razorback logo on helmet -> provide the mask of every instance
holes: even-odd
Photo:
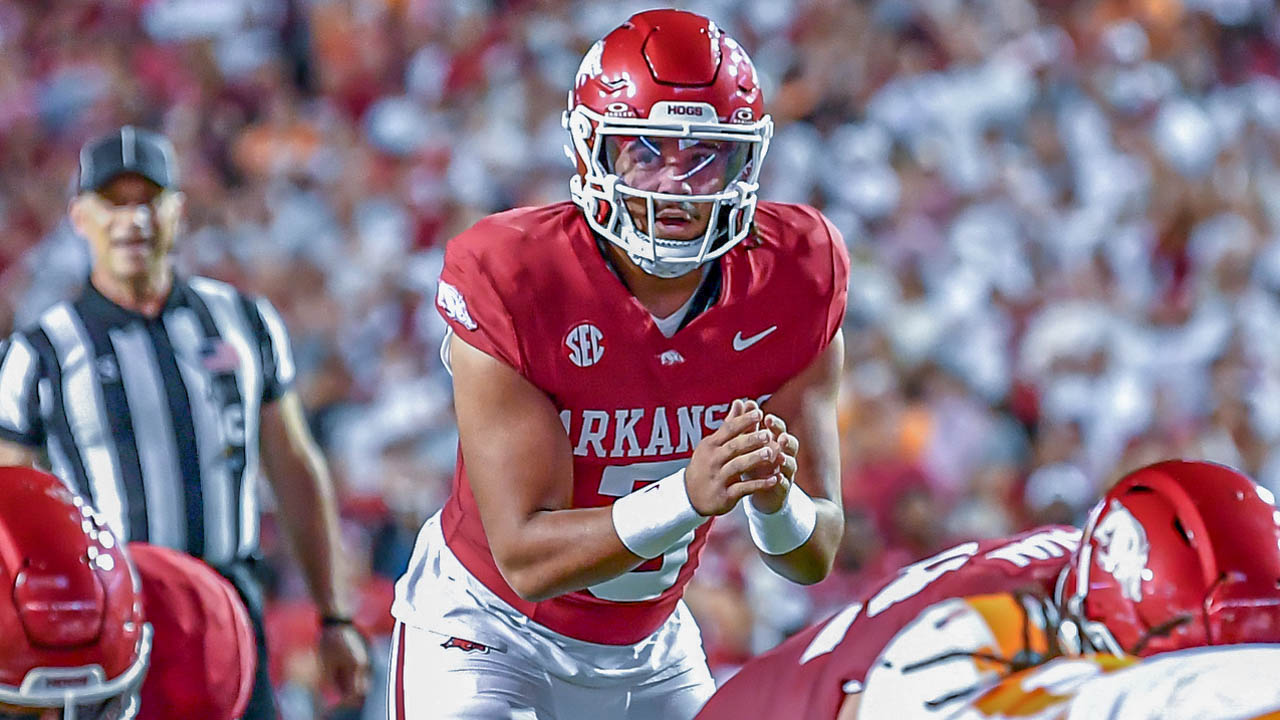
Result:
[[[489,647],[480,643],[455,637],[451,637],[440,646],[446,649],[452,648],[456,648],[468,653],[473,652],[478,652],[484,654],[488,654],[490,649]]]
[[[580,86],[593,77],[603,74],[602,60],[604,48],[604,41],[596,41],[584,56],[576,74],[575,85]]]
[[[469,330],[475,330],[479,327],[469,314],[465,300],[457,288],[446,282],[440,281],[438,287],[436,302],[446,314]]]
[[[1100,567],[1116,579],[1126,597],[1136,602],[1142,599],[1141,585],[1149,556],[1149,543],[1143,527],[1123,505],[1112,499],[1110,511],[1100,522],[1094,533],[1098,547],[1098,560]]]

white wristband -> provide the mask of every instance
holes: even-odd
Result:
[[[766,514],[755,508],[752,500],[748,499],[745,505],[750,534],[755,545],[764,553],[770,555],[782,555],[798,548],[808,540],[816,526],[816,509],[814,501],[792,481],[784,505],[776,512]]]
[[[685,481],[685,471],[682,469],[658,481],[618,499],[612,506],[612,519],[615,530],[622,543],[637,556],[649,559],[658,557],[708,519],[695,510],[688,497]]]

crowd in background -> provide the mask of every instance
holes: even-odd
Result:
[[[752,51],[778,129],[764,166],[762,197],[820,206],[843,233],[853,259],[842,414],[846,535],[833,577],[811,588],[792,587],[763,568],[735,515],[717,525],[687,597],[702,626],[713,668],[720,675],[843,602],[877,574],[962,539],[1001,534],[1042,522],[1074,522],[1119,473],[1160,457],[1191,456],[1226,462],[1280,492],[1280,13],[1266,0],[706,0],[677,4],[709,15]],[[0,0],[0,331],[24,323],[77,288],[87,275],[88,251],[64,218],[82,142],[126,121],[165,131],[177,147],[190,214],[178,251],[185,271],[221,278],[272,299],[292,332],[304,401],[341,486],[346,541],[363,589],[360,620],[386,653],[391,585],[405,565],[416,528],[446,499],[456,451],[449,380],[437,358],[444,327],[432,305],[444,244],[488,212],[569,197],[560,115],[578,61],[591,42],[647,3],[543,0]],[[264,545],[273,600],[268,620],[281,707],[288,720],[318,716],[313,611],[268,522]],[[380,717],[382,697],[373,697],[365,717]]]

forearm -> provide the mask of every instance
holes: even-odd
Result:
[[[633,569],[644,561],[622,543],[614,526],[610,507],[537,511],[527,517],[525,521],[504,534],[508,536],[501,549],[495,548],[495,557],[506,580],[519,595],[527,600],[538,601],[575,591],[618,576]]]
[[[813,498],[816,514],[816,521],[813,532],[807,541],[792,551],[779,555],[760,554],[767,566],[780,575],[794,582],[802,584],[813,584],[825,578],[830,571],[844,530],[844,518],[842,510],[832,501],[820,498]]]
[[[289,479],[276,483],[278,513],[312,598],[323,615],[350,616],[349,600],[339,588],[340,545],[335,492],[324,462],[317,459],[310,462],[287,461],[274,474],[283,473]]]

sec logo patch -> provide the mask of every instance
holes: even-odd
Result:
[[[595,364],[600,361],[605,351],[602,332],[594,325],[588,322],[583,322],[570,329],[565,338],[565,345],[568,351],[568,358],[576,366],[585,368]]]

